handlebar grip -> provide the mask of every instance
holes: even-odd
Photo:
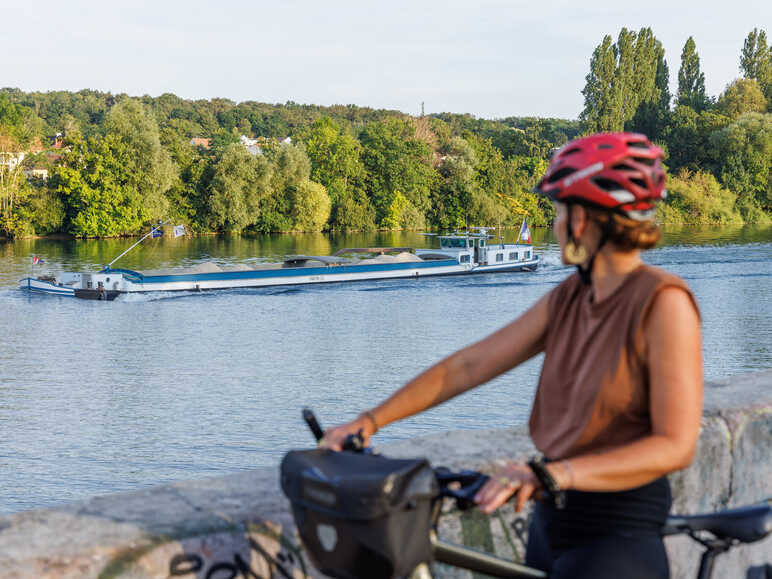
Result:
[[[318,442],[324,437],[324,433],[312,410],[308,408],[304,408],[302,411],[302,416],[311,431]]]

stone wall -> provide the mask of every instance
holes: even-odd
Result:
[[[26,512],[0,517],[0,577],[71,578],[136,578],[187,577],[199,579],[222,579],[231,577],[316,576],[303,557],[284,498],[279,489],[276,469],[261,469],[229,476],[177,483],[134,492],[98,497],[53,509]],[[758,502],[772,495],[772,370],[739,376],[707,385],[705,411],[697,456],[691,468],[672,477],[676,512],[693,513]],[[498,430],[450,432],[382,447],[381,452],[393,456],[428,456],[433,463],[455,468],[487,469],[496,458],[525,458],[534,452],[524,428]],[[442,520],[440,535],[448,540],[482,548],[504,557],[523,558],[528,512],[516,516],[509,505],[489,518],[475,512],[449,512]],[[763,541],[719,557],[715,577],[744,577],[746,567],[772,561],[772,536]],[[695,577],[700,548],[687,538],[667,539],[673,578]],[[443,577],[471,577],[468,573],[436,565],[435,573]]]

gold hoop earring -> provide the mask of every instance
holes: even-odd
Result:
[[[564,251],[565,260],[572,265],[579,265],[584,263],[588,257],[588,251],[582,246],[577,244],[572,240],[566,244]]]

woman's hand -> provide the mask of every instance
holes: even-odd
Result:
[[[336,451],[341,451],[344,442],[349,435],[354,435],[361,433],[364,445],[369,447],[369,441],[375,430],[373,421],[367,415],[361,415],[354,420],[346,424],[332,428],[326,431],[323,438],[319,441],[318,446]]]
[[[517,493],[517,499],[515,508],[516,512],[520,512],[525,504],[533,495],[535,491],[541,488],[541,484],[529,467],[525,464],[508,461],[502,461],[499,467],[492,475],[490,479],[475,496],[475,501],[484,513],[489,514],[508,501],[513,494]]]

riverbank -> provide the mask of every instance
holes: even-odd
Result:
[[[98,497],[48,510],[30,511],[0,517],[0,577],[76,578],[117,577],[146,578],[173,575],[205,575],[217,569],[226,572],[245,564],[258,576],[267,576],[280,565],[285,576],[301,577],[315,574],[303,559],[286,502],[278,487],[277,468],[264,468],[233,475],[164,485],[141,491]],[[673,512],[694,513],[758,502],[772,495],[772,466],[768,455],[772,439],[772,369],[707,383],[701,434],[695,461],[688,469],[670,477],[674,495]],[[524,458],[534,452],[524,427],[509,429],[442,433],[381,447],[381,451],[391,456],[428,456],[433,464],[489,470],[497,458]],[[516,516],[509,506],[490,518],[474,512],[444,516],[441,534],[445,539],[492,550],[500,556],[522,558],[524,537],[516,530],[525,528],[528,512]],[[742,577],[744,567],[765,563],[772,549],[772,536],[763,542],[734,550],[717,561],[716,577]],[[694,576],[700,549],[684,537],[667,540],[674,579]],[[438,577],[467,576],[438,568]]]

